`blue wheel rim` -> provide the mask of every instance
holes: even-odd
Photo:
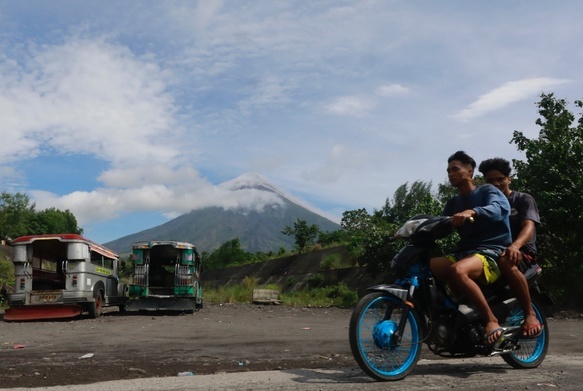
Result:
[[[358,346],[364,360],[369,367],[380,375],[386,377],[397,377],[410,368],[416,361],[420,347],[419,326],[413,313],[408,313],[408,321],[399,345],[395,347],[394,335],[401,318],[399,300],[388,296],[381,296],[371,301],[363,311],[358,323]],[[387,305],[394,307],[390,319],[384,320]]]
[[[546,340],[548,337],[547,330],[544,328],[540,336],[536,338],[520,338],[520,349],[510,354],[517,360],[525,364],[535,363],[540,358],[544,351],[546,344]],[[506,324],[510,326],[519,326],[524,316],[522,310],[518,310],[517,313],[511,315],[507,320]],[[540,323],[543,324],[543,319],[537,307],[533,305],[533,308]]]

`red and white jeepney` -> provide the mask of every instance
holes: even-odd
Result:
[[[9,309],[5,311],[4,320],[11,321],[64,318],[80,315],[83,311],[87,311],[92,319],[101,316],[102,306],[119,306],[120,310],[124,310],[126,285],[119,282],[118,273],[118,254],[77,234],[49,234],[47,235],[34,235],[19,237],[12,242],[14,249],[13,261],[15,270],[15,291],[8,296]]]

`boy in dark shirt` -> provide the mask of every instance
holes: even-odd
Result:
[[[498,261],[498,265],[503,275],[517,296],[524,313],[523,336],[527,338],[535,338],[539,336],[543,327],[538,320],[532,307],[528,284],[522,272],[518,269],[517,265],[524,260],[528,263],[536,258],[536,226],[540,224],[539,212],[534,198],[530,194],[513,191],[509,188],[511,181],[511,166],[507,160],[500,158],[494,158],[483,161],[479,166],[479,170],[484,176],[486,182],[498,188],[508,198],[511,208],[510,223],[512,238],[512,243],[504,251]]]

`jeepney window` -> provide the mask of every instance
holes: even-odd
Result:
[[[103,266],[110,269],[113,269],[113,266],[114,260],[109,258],[104,258],[103,263],[104,261]]]
[[[91,251],[90,253],[91,257],[90,261],[91,263],[99,266],[103,266],[103,256],[97,252]]]
[[[45,271],[57,273],[57,263],[54,261],[40,258],[40,257],[33,256],[33,268]]]
[[[91,252],[91,263],[92,263],[99,266],[105,267],[111,269],[113,269],[114,261],[114,259],[106,257],[96,252],[92,251]]]

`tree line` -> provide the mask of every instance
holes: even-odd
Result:
[[[37,234],[71,233],[76,234],[83,234],[83,229],[79,227],[76,218],[73,213],[68,210],[63,211],[55,208],[48,208],[37,212],[35,203],[31,203],[30,199],[27,194],[19,193],[14,194],[7,192],[2,192],[0,196],[0,239],[7,240],[14,239],[21,236]]]

